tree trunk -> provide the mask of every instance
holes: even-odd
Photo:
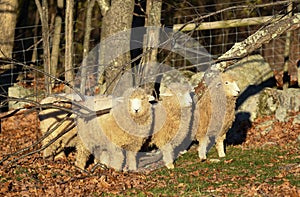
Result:
[[[51,64],[50,57],[50,53],[49,34],[49,29],[48,8],[48,4],[47,0],[42,0],[42,6],[39,1],[40,0],[35,0],[36,5],[41,19],[42,29],[43,48],[43,52],[44,72],[46,73],[50,73]],[[45,76],[45,88],[47,93],[50,94],[51,94],[51,85],[50,81],[51,81],[49,77]]]
[[[57,68],[59,56],[60,48],[60,36],[61,32],[62,20],[61,16],[57,16],[55,17],[54,30],[53,39],[52,43],[51,60],[51,65],[50,72],[53,76],[57,77]],[[54,85],[54,81],[51,83],[53,88]]]
[[[0,16],[0,23],[1,27],[0,34],[0,58],[12,58],[12,53],[14,41],[15,28],[17,20],[18,2],[18,0],[2,0],[0,4],[0,11],[1,9]],[[11,68],[11,65],[1,65],[0,70],[0,74],[4,72],[6,70]]]
[[[86,63],[86,59],[88,55],[89,51],[89,46],[91,30],[92,30],[91,24],[92,20],[92,13],[95,2],[95,0],[89,0],[88,2],[88,6],[86,16],[85,32],[83,46],[83,64],[81,68],[81,78],[80,91],[84,96],[86,89],[87,70],[88,69]]]
[[[65,28],[65,41],[66,39],[65,48],[65,80],[72,88],[73,86],[73,81],[74,77],[73,68],[73,14],[74,0],[69,0],[67,1],[66,2],[66,9]],[[66,92],[67,93],[71,93],[71,90],[67,85],[65,90]]]
[[[112,40],[105,46],[101,46],[100,59],[100,64],[106,66],[105,69],[106,93],[111,93],[123,71],[130,68],[130,34],[123,33],[116,39]],[[114,35],[122,31],[125,31],[130,29],[132,25],[133,12],[134,6],[134,0],[112,0],[110,8],[106,13],[107,14],[103,17],[101,33],[101,44],[105,40]],[[117,55],[117,58],[113,58]],[[111,62],[111,57],[113,57]]]
[[[160,0],[147,0],[146,9],[146,20],[145,18],[146,33],[144,36],[144,52],[148,50],[152,50],[151,51],[142,57],[141,64],[144,68],[142,68],[143,73],[138,73],[137,77],[141,77],[145,76],[147,77],[150,75],[150,71],[154,69],[150,68],[153,67],[157,60],[158,49],[157,48],[159,44],[159,38],[161,22],[161,15],[162,1]],[[156,79],[156,83],[151,83],[146,85],[148,89],[153,90],[154,90],[153,94],[156,96],[159,95],[159,84],[161,80],[162,76],[163,75],[159,75]],[[137,82],[141,83],[143,79],[142,79]]]

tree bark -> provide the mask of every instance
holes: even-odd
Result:
[[[91,26],[92,18],[92,13],[95,2],[95,0],[89,0],[88,2],[88,6],[86,16],[85,32],[83,46],[83,64],[81,68],[81,78],[80,91],[84,96],[86,89],[87,70],[87,68],[86,61],[85,61],[88,55],[89,49],[90,36],[92,28]]]
[[[74,84],[73,81],[74,77],[73,68],[73,16],[74,0],[70,0],[66,1],[66,9],[65,28],[65,41],[66,39],[65,48],[65,80],[72,88]],[[65,90],[66,92],[67,93],[71,93],[71,90],[67,85]]]
[[[0,4],[0,23],[1,27],[0,36],[0,58],[12,58],[12,54],[14,41],[15,28],[17,20],[18,2],[18,0],[2,0]],[[10,69],[12,65],[1,65],[0,70],[0,74],[4,72],[5,70]]]
[[[145,36],[144,37],[144,45],[146,50],[147,50],[151,47],[157,47],[159,43],[159,35],[160,31],[159,28],[161,25],[161,21],[160,23],[161,17],[161,13],[162,1],[160,0],[147,0],[146,11],[145,27],[154,26],[158,28],[147,28],[147,31]],[[156,62],[157,60],[157,49],[153,49],[150,53],[148,53],[142,58],[144,63],[151,62]]]
[[[289,18],[285,18],[269,25],[253,34],[243,41],[241,42],[236,43],[233,47],[220,57],[217,59],[218,63],[216,64],[216,68],[221,71],[223,71],[231,65],[235,63],[234,62],[229,60],[240,59],[250,54],[255,50],[261,47],[263,43],[267,43],[271,40],[279,36],[289,30],[299,29],[300,25],[300,15],[293,15],[295,16]]]
[[[144,36],[144,52],[150,49],[151,49],[151,51],[142,57],[140,66],[145,67],[141,69],[144,73],[137,73],[137,78],[142,77],[142,79],[139,79],[138,83],[142,83],[143,76],[149,76],[150,72],[150,71],[154,69],[152,68],[156,62],[157,64],[157,58],[158,50],[157,48],[159,44],[160,35],[161,17],[162,0],[147,0],[146,7],[146,20],[145,18],[146,33]],[[156,96],[159,95],[159,83],[150,83],[152,84],[147,84],[147,88],[151,90],[154,90],[153,94]],[[157,82],[160,82],[162,77],[160,74],[156,79]],[[156,84],[158,85],[158,88],[156,88]]]
[[[105,69],[106,93],[111,93],[123,71],[130,68],[130,34],[126,33],[123,33],[113,40],[110,40],[107,46],[101,46],[100,59],[99,61],[101,65],[105,65]],[[105,16],[103,17],[101,33],[101,42],[103,45],[103,41],[116,34],[130,29],[132,25],[133,12],[134,6],[134,0],[112,0],[111,5]],[[112,57],[113,61],[110,61]]]
[[[49,73],[50,73],[51,64],[50,55],[49,33],[49,25],[48,8],[48,4],[47,0],[42,0],[42,5],[41,5],[39,0],[35,0],[36,5],[41,19],[42,29],[43,49],[43,58],[44,68],[44,72]],[[50,94],[51,94],[51,82],[50,84],[51,79],[49,77],[45,76],[45,88],[47,93]]]
[[[52,43],[51,60],[51,66],[50,71],[51,75],[57,77],[57,68],[59,56],[60,48],[59,49],[60,43],[60,36],[61,32],[62,20],[61,16],[57,16],[55,17],[54,30],[53,39]],[[54,81],[51,83],[53,88],[54,85]]]

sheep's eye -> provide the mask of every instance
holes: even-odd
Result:
[[[227,85],[230,83],[227,81],[224,83]]]

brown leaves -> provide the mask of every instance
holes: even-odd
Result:
[[[11,191],[12,187],[12,183],[13,182],[9,181],[4,183],[3,184],[0,190],[0,193],[5,193]]]
[[[197,188],[190,187],[194,184],[195,180],[200,180],[208,184],[202,191],[213,195],[220,194],[224,195],[231,194],[246,196],[266,196],[270,195],[279,196],[295,196],[300,195],[299,189],[286,178],[292,174],[296,177],[300,177],[300,170],[298,153],[299,149],[296,148],[286,147],[286,143],[294,143],[300,133],[300,124],[292,125],[293,118],[284,123],[277,122],[272,116],[257,119],[247,133],[246,142],[241,146],[235,148],[243,148],[260,147],[269,142],[275,143],[284,149],[288,148],[286,155],[280,156],[274,156],[269,163],[263,164],[263,167],[272,168],[278,164],[280,167],[276,174],[268,178],[261,182],[260,177],[263,173],[263,170],[257,170],[257,176],[228,175],[222,172],[225,168],[217,169],[213,169],[209,167],[204,167],[199,162],[187,157],[183,163],[177,162],[174,171],[170,171],[163,169],[157,173],[155,171],[147,174],[133,173],[125,173],[117,172],[111,169],[107,169],[97,168],[94,172],[89,172],[93,166],[89,166],[88,171],[82,171],[74,166],[75,158],[73,154],[69,155],[67,160],[63,160],[55,161],[42,159],[41,154],[35,154],[24,158],[13,165],[7,166],[0,165],[0,196],[93,196],[97,196],[109,194],[114,195],[133,195],[158,196],[154,191],[158,188],[168,188],[172,187],[178,196],[190,196],[184,192],[191,192],[191,196],[195,194],[200,194]],[[39,136],[36,114],[23,114],[25,113],[2,120],[2,131],[0,134],[0,159],[6,154],[20,149],[35,142]],[[222,164],[224,167],[232,165],[234,166],[238,159],[229,158],[221,159],[219,163],[215,163],[208,161],[205,163],[210,166]],[[262,131],[267,128],[257,126],[266,121],[275,121],[270,126],[270,130],[262,135]],[[293,158],[295,162],[291,164],[285,164],[284,161],[288,158]],[[241,170],[238,166],[228,170],[229,171]],[[244,185],[238,186],[240,181],[244,182]],[[249,169],[243,169],[247,173]],[[184,155],[179,159],[183,159]]]
[[[275,117],[273,116],[266,116],[257,118],[252,124],[251,128],[247,130],[247,137],[245,142],[243,146],[255,147],[259,147],[271,145],[278,145],[283,147],[290,143],[293,144],[297,143],[297,139],[300,134],[300,125],[298,124],[293,124],[293,121],[297,115],[297,113],[295,114],[291,114],[291,115],[287,122],[282,122],[276,121]],[[267,127],[263,126],[265,122],[272,122]]]

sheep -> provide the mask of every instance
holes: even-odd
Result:
[[[143,89],[139,88],[129,88],[124,94],[123,100],[117,99],[114,103],[110,113],[99,116],[94,115],[94,116],[88,119],[78,117],[78,131],[80,137],[87,147],[95,157],[97,159],[102,163],[115,169],[121,171],[123,168],[125,160],[129,171],[130,170],[137,170],[137,154],[148,137],[152,122],[152,108],[149,102],[149,97]],[[87,107],[97,107],[98,103],[91,98],[86,100]]]
[[[77,152],[76,157],[75,165],[80,168],[84,169],[90,154],[80,139],[78,138],[76,125],[75,122],[76,114],[71,114],[63,110],[50,108],[43,110],[39,113],[40,125],[40,131],[44,136],[47,132],[51,132],[49,136],[45,138],[42,142],[43,147],[48,144],[48,143],[62,132],[66,130],[70,130],[54,142],[48,147],[43,150],[43,158],[53,157],[55,160],[61,158],[65,157],[64,149],[68,147],[76,147]],[[40,101],[40,104],[50,104],[59,105],[59,102],[70,101],[74,95],[70,94],[61,94],[47,97]],[[65,107],[71,108],[71,105]],[[66,103],[62,105],[67,105]]]
[[[226,137],[226,133],[232,125],[235,118],[235,107],[236,99],[240,91],[239,87],[237,85],[232,76],[227,73],[217,73],[202,80],[195,89],[196,102],[195,119],[195,125],[198,125],[198,128],[194,130],[196,139],[199,143],[198,152],[199,157],[201,161],[206,160],[206,154],[210,147],[216,142],[216,147],[219,157],[225,157],[224,145],[224,141]],[[203,82],[206,80],[207,83]]]
[[[151,137],[150,146],[156,145],[161,151],[163,156],[163,160],[165,165],[168,169],[173,169],[174,165],[173,163],[175,159],[179,152],[184,150],[188,148],[191,143],[191,133],[192,107],[191,88],[188,84],[172,83],[168,85],[165,91],[164,90],[160,91],[165,93],[160,94],[160,101],[158,102],[162,107],[165,111],[165,118],[162,118],[161,112],[156,107],[155,113],[159,120],[164,119],[162,127],[155,132]]]
[[[145,90],[138,88],[132,88],[126,91],[124,95],[124,100],[120,103],[115,104],[110,113],[99,117],[95,116],[89,120],[79,119],[78,124],[79,134],[83,141],[89,142],[86,146],[91,150],[92,154],[103,163],[118,170],[122,170],[124,165],[128,165],[128,170],[137,170],[137,156],[143,145],[150,139],[150,146],[155,145],[161,150],[166,167],[170,169],[175,168],[173,164],[178,147],[182,146],[178,152],[188,147],[191,143],[191,141],[186,142],[185,140],[190,138],[191,109],[192,101],[190,94],[191,87],[187,87],[187,85],[177,84],[172,84],[167,88],[167,92],[160,95],[161,99],[157,104],[151,105],[149,101],[150,96],[146,94]],[[95,102],[88,101],[86,106],[97,105]]]

